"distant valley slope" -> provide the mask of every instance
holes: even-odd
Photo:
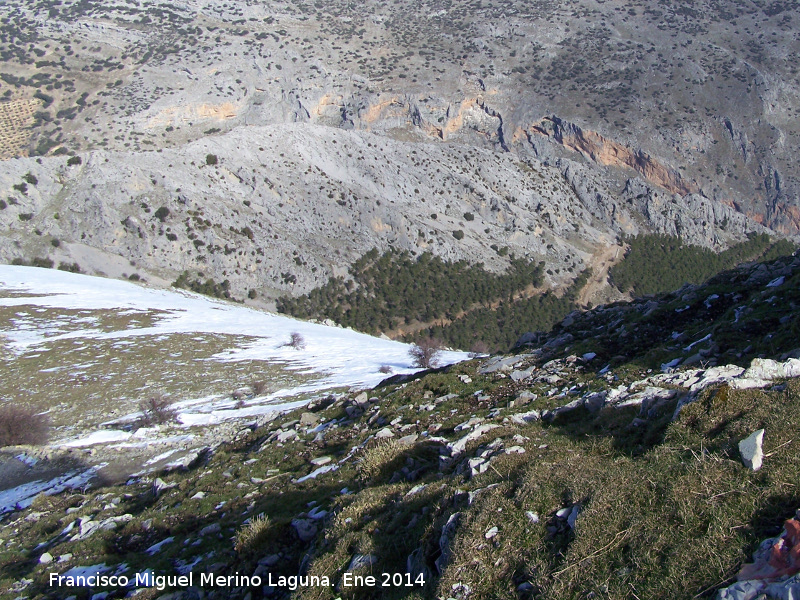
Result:
[[[183,274],[226,284],[231,296],[270,306],[276,297],[307,292],[339,274],[370,249],[396,249],[482,263],[492,272],[506,269],[511,254],[545,264],[545,286],[567,285],[624,235],[658,231],[720,251],[750,233],[771,232],[795,237],[800,231],[800,206],[793,169],[798,147],[797,10],[781,2],[543,2],[539,3],[451,2],[373,4],[282,2],[68,2],[15,0],[4,4],[0,35],[0,197],[0,258],[6,262],[42,259],[116,277],[141,277],[166,285]],[[611,289],[598,298],[620,297]]]

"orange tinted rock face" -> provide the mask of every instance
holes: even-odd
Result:
[[[754,557],[756,562],[744,564],[737,577],[739,581],[759,579],[772,580],[793,575],[800,572],[800,521],[794,518],[786,521],[784,525],[784,532],[778,540],[765,552],[757,553]]]
[[[800,208],[790,205],[784,203],[780,203],[775,206],[774,212],[770,216],[768,225],[777,231],[789,235],[795,235],[800,229]]]
[[[633,168],[650,182],[671,192],[682,195],[697,192],[699,188],[694,183],[686,181],[674,169],[662,164],[641,150],[635,150],[605,137],[593,131],[585,131],[573,124],[564,122],[556,117],[542,119],[531,127],[531,132],[548,137],[572,151],[579,152],[594,162],[604,165]]]

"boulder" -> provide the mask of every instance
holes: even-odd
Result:
[[[744,373],[744,369],[736,365],[725,365],[711,368],[703,372],[698,381],[687,380],[684,385],[688,387],[692,392],[696,392],[716,384],[728,382],[740,376]]]
[[[604,407],[606,401],[607,393],[604,391],[588,393],[584,398],[584,405],[589,412],[593,414],[596,413]]]
[[[292,429],[287,431],[283,431],[278,434],[276,439],[280,443],[284,443],[291,440],[295,439],[299,436],[296,431]]]
[[[345,407],[345,411],[348,416],[352,418],[357,418],[364,414],[364,410],[360,406],[356,405],[349,405]]]
[[[529,378],[534,372],[537,369],[533,366],[525,370],[515,370],[511,372],[510,377],[513,381],[517,382],[522,381]]]
[[[156,497],[160,496],[163,493],[173,488],[177,487],[177,483],[166,484],[161,478],[157,478],[153,484],[153,490]]]
[[[512,422],[522,425],[526,424],[531,423],[540,419],[541,415],[539,411],[535,410],[531,410],[526,412],[509,415]]]
[[[300,425],[307,426],[316,424],[320,420],[319,416],[313,413],[309,412],[304,412],[301,416],[300,421]]]
[[[518,356],[498,356],[490,359],[481,366],[478,371],[481,374],[488,374],[500,371],[507,371],[512,369],[514,365],[522,361],[524,357]]]
[[[451,554],[451,550],[450,546],[453,539],[454,539],[461,512],[456,512],[449,517],[441,532],[439,540],[439,546],[441,554],[439,558],[435,561],[435,566],[441,575],[450,558]]]
[[[584,406],[584,399],[579,398],[563,406],[556,408],[551,411],[543,411],[541,419],[546,422],[551,422],[555,419],[581,408]]]
[[[398,441],[399,444],[405,446],[411,446],[416,442],[418,438],[418,434],[411,434],[400,438]]]
[[[351,405],[357,406],[363,409],[368,408],[369,404],[369,398],[368,393],[364,391],[356,395],[350,402]]]
[[[743,377],[750,379],[756,379],[771,380],[788,377],[800,377],[800,359],[790,358],[786,362],[782,363],[769,359],[764,359],[756,358],[751,362],[751,366],[746,370]]]
[[[470,470],[470,476],[473,478],[479,474],[483,473],[487,470],[489,466],[489,462],[484,458],[479,457],[475,457],[468,460],[468,467]]]
[[[378,557],[373,554],[361,555],[363,554],[355,554],[352,558],[346,570],[346,571],[351,572],[367,567],[370,567],[378,562]]]
[[[313,520],[309,519],[296,519],[298,518],[292,520],[291,525],[295,530],[299,538],[303,542],[308,542],[316,537],[318,530]]]
[[[674,398],[677,394],[677,390],[660,388],[649,386],[639,392],[630,395],[617,405],[619,407],[635,405],[640,405],[647,410],[659,401],[665,401]]]
[[[423,581],[430,581],[432,574],[426,563],[426,555],[423,548],[417,548],[407,557],[406,570],[407,573],[411,574],[411,579],[416,580],[421,574]]]
[[[199,533],[202,536],[210,535],[215,534],[221,532],[221,527],[219,523],[214,523],[201,529]]]
[[[450,450],[453,455],[463,452],[469,442],[479,438],[493,429],[498,428],[500,425],[492,424],[484,424],[477,427],[470,433],[449,445]]]
[[[759,429],[746,438],[739,442],[739,449],[743,463],[747,467],[755,471],[761,469],[763,458],[763,451],[762,447],[765,430]]]

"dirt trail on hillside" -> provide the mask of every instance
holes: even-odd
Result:
[[[461,319],[468,314],[477,310],[485,308],[494,310],[498,308],[502,300],[498,298],[489,302],[476,303],[467,308],[456,313],[453,319],[443,318],[435,319],[428,322],[415,322],[384,332],[390,339],[395,339],[427,329],[434,326],[445,326],[451,324],[453,321]],[[556,289],[547,288],[530,284],[523,289],[515,292],[512,297],[514,301],[530,298],[544,293],[549,290],[560,296],[563,292],[562,286]]]

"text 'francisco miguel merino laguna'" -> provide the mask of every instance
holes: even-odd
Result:
[[[310,587],[331,587],[330,577],[325,576],[274,576],[270,573],[266,581],[258,575],[248,576],[237,573],[233,575],[217,575],[213,573],[202,573],[196,578],[194,572],[183,575],[156,575],[149,571],[138,573],[131,577],[123,575],[109,575],[97,570],[95,573],[75,575],[61,575],[57,573],[49,573],[49,585],[55,587],[142,587],[155,588],[160,591],[176,587],[192,587],[197,583],[202,587],[259,587],[263,585],[284,588],[294,591],[299,588]],[[360,576],[347,572],[343,575],[341,586],[346,587],[412,587],[417,585],[424,586],[424,576],[418,575],[414,580],[410,574],[386,573],[376,575]]]

